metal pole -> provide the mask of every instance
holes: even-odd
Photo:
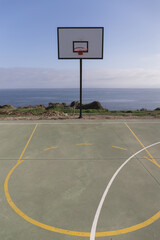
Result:
[[[80,57],[80,113],[79,118],[82,118],[82,60]]]

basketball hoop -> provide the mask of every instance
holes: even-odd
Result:
[[[79,118],[82,118],[82,63],[83,59],[103,59],[104,28],[102,27],[58,27],[57,30],[58,38],[57,36],[58,44],[58,59],[78,59],[80,64],[80,75],[79,73],[80,79],[80,113]]]
[[[85,47],[77,47],[73,50],[76,52],[78,52],[78,55],[83,55],[83,52],[86,52],[88,49]]]

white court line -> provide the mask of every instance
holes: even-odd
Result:
[[[156,142],[156,143],[150,145],[146,147],[145,148],[145,149],[143,148],[134,154],[130,157],[119,167],[110,180],[103,194],[97,209],[92,225],[90,237],[90,240],[95,240],[95,235],[98,221],[101,210],[105,199],[113,182],[120,171],[130,160],[138,154],[146,149],[150,148],[150,147],[160,144],[160,142]]]

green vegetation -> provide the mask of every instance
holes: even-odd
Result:
[[[54,107],[48,108],[43,107],[39,108],[26,108],[28,107],[14,109],[12,108],[8,108],[6,109],[0,108],[0,118],[9,117],[19,117],[24,116],[22,117],[35,116],[43,116],[41,117],[50,116],[58,116],[59,114],[65,116],[78,116],[79,112],[79,109],[75,109],[74,107],[65,106],[61,106],[55,105]],[[144,109],[139,110],[121,111],[110,111],[106,109],[83,109],[82,112],[84,116],[101,116],[106,117],[104,116],[119,117],[147,117],[160,118],[160,109],[156,108],[158,109],[156,109],[152,111]]]
[[[39,108],[35,109],[31,108],[18,108],[11,111],[14,112],[21,112],[28,113],[39,114],[45,112],[45,109]]]
[[[69,106],[65,103],[49,103],[47,107],[43,105],[30,105],[26,107],[21,107],[15,108],[14,106],[10,105],[6,105],[0,106],[0,118],[9,117],[30,117],[30,118],[34,117],[34,116],[43,118],[54,117],[58,117],[63,118],[73,116],[77,117],[78,115],[79,117],[79,109],[80,105],[79,102],[73,101]],[[127,118],[145,117],[160,118],[160,108],[157,108],[153,111],[143,108],[139,110],[117,111],[109,111],[108,109],[104,109],[99,101],[95,101],[90,103],[84,104],[82,106],[82,110],[83,116],[92,116],[108,118],[113,117],[129,117]]]

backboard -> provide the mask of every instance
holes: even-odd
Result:
[[[102,27],[58,27],[57,29],[58,43],[58,58],[61,59],[103,59],[103,44],[104,28]]]

